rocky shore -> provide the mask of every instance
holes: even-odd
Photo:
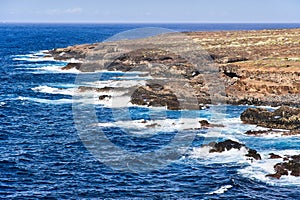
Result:
[[[282,135],[293,135],[300,134],[300,108],[293,108],[285,106],[283,106],[271,112],[266,109],[262,108],[249,108],[242,113],[241,115],[241,119],[244,123],[253,124],[264,127],[269,128],[270,128],[270,130],[258,131],[247,131],[246,134],[251,135],[262,135],[278,133],[282,133]],[[288,131],[275,131],[271,129],[283,129]]]
[[[207,104],[216,104],[220,103],[282,106],[273,112],[263,108],[249,108],[242,113],[241,120],[245,123],[258,125],[270,129],[257,131],[249,130],[244,134],[258,136],[270,134],[295,135],[300,133],[300,29],[281,29],[279,30],[229,31],[209,32],[192,32],[177,34],[169,34],[141,39],[78,45],[48,51],[56,60],[77,60],[77,62],[71,62],[61,69],[69,70],[74,68],[83,72],[109,71],[136,72],[142,72],[140,77],[149,77],[142,86],[127,88],[128,92],[124,95],[130,95],[130,104],[159,107],[163,106],[170,110],[192,109],[200,109]],[[281,159],[274,167],[274,174],[266,174],[267,177],[278,179],[282,176],[299,176],[300,162],[299,155],[278,155],[271,153],[269,159]],[[237,142],[230,140],[226,140],[222,142],[208,144],[211,153],[219,153],[233,149],[239,150],[243,147],[247,152],[245,156],[255,162],[261,160],[261,156],[257,151]],[[92,91],[105,93],[122,90],[122,88],[108,87],[101,88],[81,86],[78,91]],[[203,119],[200,123],[202,129],[217,127],[223,127],[219,124],[211,124]],[[112,98],[110,94],[99,95],[99,100]]]
[[[163,36],[132,40],[79,45],[56,49],[48,51],[55,59],[60,60],[76,59],[82,61],[83,63],[69,63],[63,70],[74,68],[84,72],[102,70],[117,71],[148,71],[153,78],[164,78],[168,77],[179,82],[189,84],[199,104],[218,103],[265,105],[278,106],[285,105],[299,107],[300,92],[300,29],[282,29],[276,30],[230,31],[208,32],[190,32],[179,35],[168,34]],[[166,106],[171,109],[183,109],[174,102],[178,101],[178,94],[173,94],[169,87],[164,86],[159,90],[153,90],[153,87],[143,86],[133,94],[131,102],[140,105]],[[159,96],[162,92],[168,100],[162,102],[153,95]],[[139,99],[142,93],[148,96],[146,102]],[[186,90],[179,87],[175,90]],[[88,59],[89,65],[84,62]],[[203,56],[206,59],[198,59]],[[204,73],[208,71],[214,73]],[[213,82],[210,80],[218,80]]]

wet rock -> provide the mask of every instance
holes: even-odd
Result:
[[[215,152],[219,152],[219,153],[227,150],[228,151],[232,149],[236,149],[240,150],[242,146],[243,147],[244,147],[246,146],[235,141],[230,140],[226,140],[222,142],[215,143],[213,147],[209,152],[211,153]]]
[[[253,158],[256,160],[261,160],[261,156],[260,155],[257,151],[252,149],[248,149],[248,152],[245,156]]]
[[[200,120],[199,122],[202,128],[218,127],[224,127],[224,125],[220,124],[212,124],[210,123],[206,120]]]
[[[293,176],[300,177],[300,155],[295,155],[291,156],[287,156],[282,160],[285,162],[278,163],[274,165],[274,167],[275,173],[266,175],[266,177],[270,177],[279,179],[282,176]]]
[[[67,70],[75,68],[75,69],[80,70],[80,68],[82,65],[82,63],[68,63],[66,66],[62,67],[62,70]]]
[[[206,120],[203,120],[199,121],[199,122],[202,128],[203,127],[209,127],[210,125],[210,123]]]
[[[270,128],[282,129],[295,130],[299,130],[300,128],[300,109],[298,108],[292,108],[285,106],[283,106],[273,112],[268,111],[267,109],[261,108],[249,108],[242,113],[241,116],[241,120],[245,123],[254,124]]]
[[[154,89],[147,87],[142,86],[136,89],[131,96],[131,103],[139,105],[145,105],[149,106],[158,107],[162,106],[162,107],[166,106],[168,110],[178,110],[180,109],[180,105],[178,100],[176,96],[171,91],[165,90],[160,90],[160,92],[155,91],[159,88],[155,85]]]
[[[103,100],[107,98],[111,98],[111,95],[100,95],[99,98],[99,100]]]
[[[207,144],[213,149],[210,149],[209,153],[213,153],[217,152],[220,153],[226,151],[228,151],[232,149],[236,149],[240,150],[242,147],[247,149],[248,151],[248,152],[245,156],[253,158],[256,160],[261,160],[261,158],[260,154],[257,153],[257,151],[246,147],[244,144],[240,144],[239,142],[233,141],[228,139],[222,142],[213,143]]]
[[[244,134],[248,135],[252,135],[256,136],[266,134],[270,133],[269,132],[269,130],[259,130],[255,131],[253,130],[249,130],[244,133]]]
[[[269,156],[270,156],[269,159],[276,159],[283,158],[281,156],[273,153],[270,153]]]
[[[300,134],[300,130],[276,130],[271,129],[267,130],[249,130],[244,133],[244,134],[254,136],[259,136],[274,135],[287,136],[296,135]]]

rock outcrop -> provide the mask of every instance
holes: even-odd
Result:
[[[283,105],[294,106],[299,106],[300,92],[300,45],[299,41],[300,29],[281,29],[276,30],[234,31],[206,32],[189,32],[178,36],[170,35],[141,39],[93,44],[78,45],[65,48],[54,49],[48,52],[57,60],[66,60],[74,58],[83,61],[83,65],[71,63],[62,69],[74,68],[86,72],[93,72],[98,70],[123,71],[140,71],[149,72],[153,78],[183,79],[192,87],[194,94],[200,103],[219,103],[265,105],[279,106]],[[157,98],[146,98],[155,105],[168,105],[172,109],[179,109],[171,92],[168,98],[171,102],[157,103]],[[145,87],[138,90],[136,94],[145,92],[144,96],[153,96],[153,91]],[[134,95],[132,102],[143,105],[145,102],[141,99],[134,99],[139,95]],[[166,47],[176,47],[176,53],[164,49]],[[185,59],[190,56],[194,59]],[[84,64],[87,59],[89,64]],[[185,88],[178,88],[179,91]],[[215,73],[206,73],[210,71]]]
[[[82,64],[83,63],[73,63],[71,62],[66,65],[67,66],[62,67],[62,70],[66,70],[75,69],[80,70],[80,68]]]
[[[274,167],[275,173],[266,175],[266,177],[269,177],[279,179],[282,177],[280,176],[293,176],[300,177],[300,155],[294,155],[292,156],[286,156],[283,158],[283,162],[278,163],[274,165]],[[276,158],[280,158],[282,157],[277,155]],[[274,157],[273,159],[275,159]]]
[[[248,153],[244,155],[251,158],[253,158],[256,160],[261,160],[261,157],[259,153],[257,153],[257,151],[253,149],[247,148],[245,145],[238,142],[234,141],[227,139],[229,140],[227,140],[220,142],[213,142],[208,144],[208,146],[212,147],[209,151],[209,153],[213,153],[217,152],[220,153],[226,151],[228,151],[232,149],[236,149],[241,150],[241,148],[246,148],[248,152]]]
[[[254,124],[265,127],[269,128],[282,129],[293,130],[297,131],[300,130],[300,108],[291,108],[286,106],[282,106],[273,112],[271,112],[264,108],[249,108],[246,110],[241,114],[241,120],[245,123]]]

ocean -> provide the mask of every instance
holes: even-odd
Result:
[[[75,199],[79,198],[94,199],[300,199],[300,178],[290,177],[283,177],[279,180],[269,179],[264,176],[272,171],[273,161],[265,159],[255,162],[249,162],[242,151],[234,150],[217,154],[207,154],[201,145],[209,142],[230,139],[244,143],[247,147],[255,149],[266,159],[270,152],[282,154],[300,154],[300,138],[296,136],[276,136],[256,137],[243,134],[247,130],[263,129],[252,125],[242,124],[239,117],[242,112],[252,105],[212,105],[200,111],[175,111],[156,108],[129,105],[125,107],[113,107],[108,104],[99,104],[93,105],[99,125],[107,137],[114,145],[126,152],[148,155],[162,148],[172,141],[176,134],[183,133],[195,135],[189,147],[181,156],[162,166],[146,170],[138,170],[134,164],[127,162],[128,170],[118,169],[112,164],[102,160],[92,152],[83,141],[74,118],[74,105],[84,107],[90,105],[89,101],[75,102],[73,97],[76,87],[76,79],[80,72],[76,70],[66,71],[60,69],[68,63],[54,60],[50,57],[44,57],[45,50],[79,44],[101,42],[120,32],[142,27],[159,27],[179,31],[252,30],[282,28],[299,28],[300,24],[6,24],[0,25],[0,140],[0,198],[17,199],[37,199],[41,198],[58,199]],[[124,74],[120,72],[102,72],[98,82],[104,86],[126,82],[130,84],[141,81],[136,74]],[[226,126],[209,129],[186,129],[181,126],[171,126],[183,120],[193,125],[193,120],[204,119],[212,121],[216,115],[222,115],[221,122],[215,119],[215,123],[221,123]],[[159,130],[147,127],[143,119],[160,125]],[[123,157],[114,157],[116,163],[125,161]],[[125,112],[131,116],[122,118]],[[275,108],[266,107],[271,110]]]

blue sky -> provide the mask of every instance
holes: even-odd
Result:
[[[261,22],[300,22],[300,0],[205,0],[104,0],[12,0],[0,0],[0,22],[70,22],[96,22],[100,23],[107,22],[120,22],[124,23],[137,22],[145,23],[146,22],[156,22],[160,23],[169,22],[206,22],[229,23],[250,22],[254,23]]]

